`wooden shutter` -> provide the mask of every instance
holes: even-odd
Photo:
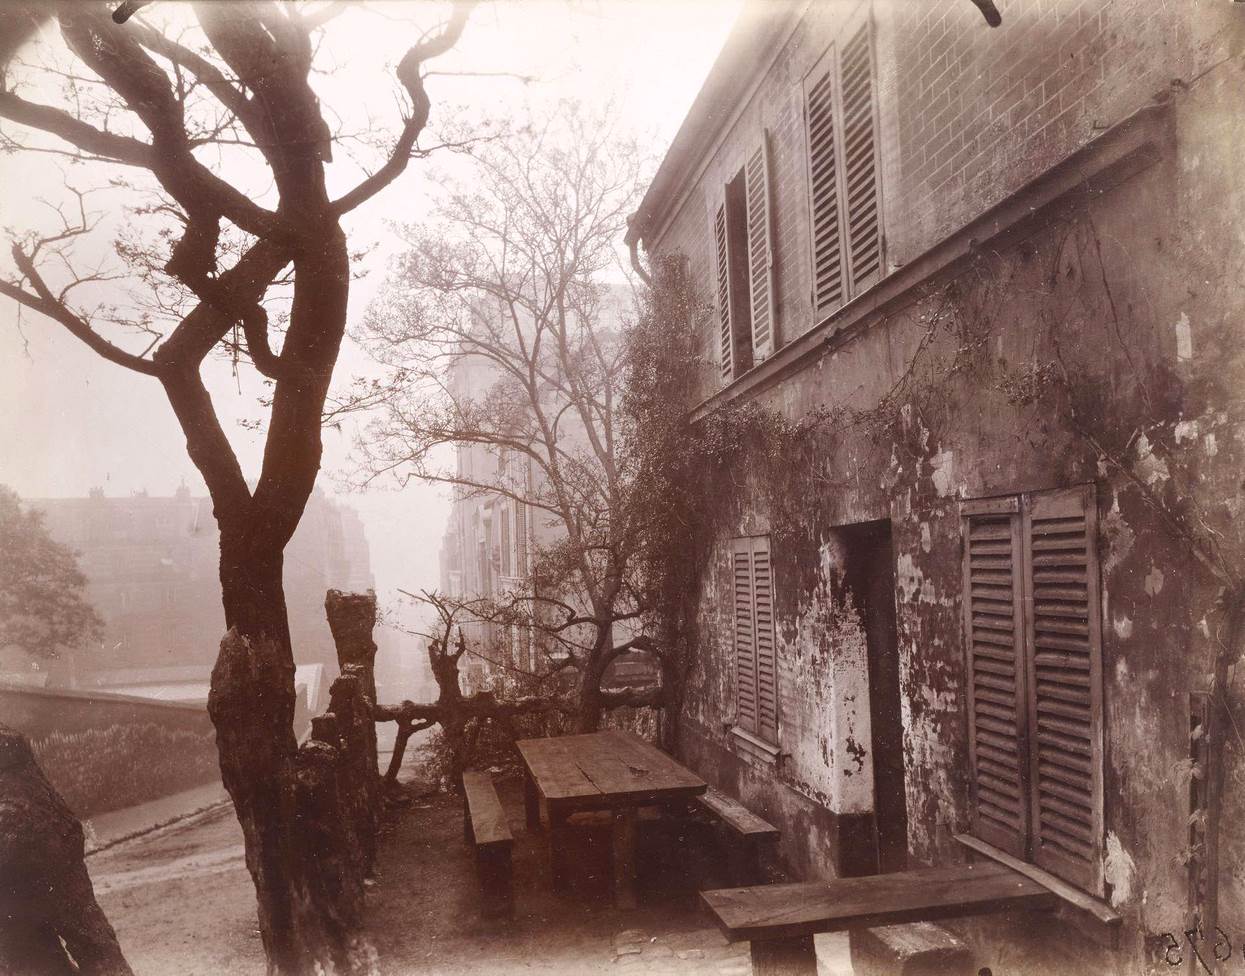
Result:
[[[1096,536],[1096,508],[1093,485],[1026,496],[1024,508],[1024,557],[1027,570],[1025,591],[1028,670],[1028,724],[1031,749],[1033,862],[1067,880],[1101,894],[1102,812],[1101,634]]]
[[[751,538],[740,538],[733,541],[734,619],[734,650],[736,674],[736,723],[740,728],[753,733],[757,733],[757,677],[753,603],[753,583]]]
[[[774,343],[773,251],[768,153],[768,132],[763,132],[760,144],[749,157],[745,166],[752,335],[754,363],[762,360],[772,354]]]
[[[805,106],[809,159],[809,183],[812,238],[814,320],[842,305],[846,298],[841,225],[834,82],[835,74],[835,50],[831,47],[806,82]]]
[[[1023,570],[1019,502],[1014,498],[966,502],[962,511],[964,617],[973,832],[982,839],[1015,856],[1026,858],[1029,829],[1028,772],[1025,712],[1026,708],[1023,627]]]
[[[842,178],[844,182],[844,216],[847,232],[847,258],[851,294],[856,294],[880,278],[882,260],[873,66],[869,24],[867,18],[842,48],[840,64],[842,147]]]
[[[754,630],[756,648],[757,734],[768,743],[776,744],[778,737],[777,677],[773,601],[773,580],[768,537],[753,537],[752,549]]]
[[[721,375],[725,381],[729,382],[733,375],[733,330],[730,288],[730,257],[726,218],[726,206],[724,200],[717,209],[714,222],[714,232],[717,251],[719,324],[720,332]]]

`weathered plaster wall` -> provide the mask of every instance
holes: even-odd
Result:
[[[832,874],[869,835],[859,802],[866,779],[849,782],[843,744],[869,741],[862,729],[860,631],[835,591],[832,527],[888,517],[894,541],[910,853],[921,862],[940,863],[963,856],[949,835],[968,826],[960,589],[958,499],[1097,482],[1103,595],[1107,897],[1127,918],[1122,949],[1102,950],[1065,914],[1051,921],[991,919],[962,926],[997,972],[1166,972],[1161,935],[1185,926],[1189,802],[1177,769],[1189,753],[1189,693],[1205,687],[1214,648],[1214,590],[1145,499],[1143,488],[1100,461],[1095,447],[1072,430],[1066,400],[1017,396],[1027,368],[1062,360],[1081,382],[1093,429],[1128,452],[1143,485],[1181,511],[1191,490],[1215,525],[1229,525],[1240,508],[1245,432],[1241,400],[1245,265],[1240,230],[1245,201],[1236,169],[1245,136],[1236,108],[1245,72],[1237,60],[1227,62],[1172,99],[1173,140],[1158,163],[1098,196],[1073,195],[904,308],[876,321],[761,397],[792,418],[821,408],[869,410],[901,383],[893,413],[829,432],[795,474],[746,464],[714,530],[719,543],[702,601],[700,657],[689,682],[684,753],[711,777],[780,825],[790,866],[806,876]],[[736,752],[725,729],[732,712],[728,538],[768,531],[772,534],[780,641],[781,763],[774,771]],[[1226,812],[1222,917],[1245,919],[1245,794],[1239,749],[1232,753]],[[1146,437],[1132,436],[1143,419],[1159,424]],[[1156,378],[1139,390],[1138,375]]]

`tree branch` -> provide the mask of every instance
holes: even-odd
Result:
[[[337,215],[344,214],[364,203],[395,180],[407,167],[416,141],[427,123],[431,107],[420,70],[423,63],[450,50],[460,38],[476,0],[457,0],[446,28],[436,37],[419,43],[410,48],[398,64],[396,73],[412,101],[412,113],[405,123],[394,148],[388,159],[377,172],[369,176],[333,203],[332,210]]]
[[[0,293],[35,311],[39,312],[60,323],[72,334],[106,360],[136,372],[152,376],[160,376],[160,368],[157,363],[129,353],[113,344],[91,328],[89,324],[54,296],[38,272],[33,262],[18,244],[14,243],[11,250],[14,261],[24,277],[30,281],[34,294],[11,282],[0,281]]]

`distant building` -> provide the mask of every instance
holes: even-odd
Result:
[[[203,700],[225,625],[220,594],[218,532],[209,498],[193,497],[184,485],[170,497],[154,497],[143,492],[124,497],[107,497],[97,488],[86,498],[31,499],[26,504],[45,513],[45,522],[52,537],[80,553],[79,563],[88,580],[86,596],[104,619],[105,635],[101,647],[70,650],[51,672],[51,683],[87,688],[98,687],[172,700]],[[317,489],[309,501],[300,524],[285,553],[285,595],[297,665],[322,665],[327,676],[336,675],[336,653],[323,609],[326,589],[365,590],[373,586],[367,539],[357,513],[332,501]]]

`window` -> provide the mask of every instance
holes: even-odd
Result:
[[[717,283],[721,373],[724,381],[729,382],[769,356],[774,348],[774,304],[773,253],[767,132],[763,131],[759,142],[749,153],[744,164],[724,188],[722,200],[715,213],[714,228],[717,262]]]
[[[516,574],[522,578],[526,578],[528,574],[527,516],[527,503],[519,501],[515,501],[515,558]]]
[[[733,539],[732,564],[734,592],[734,648],[736,679],[736,728],[772,745],[778,742],[778,720],[772,573],[768,535]]]
[[[1101,894],[1102,803],[1101,636],[1094,490],[1091,486],[964,502],[962,512],[964,612],[973,830],[982,840],[1097,894]]]
[[[508,507],[503,506],[500,511],[500,523],[501,575],[505,577],[512,577],[512,558],[510,512]]]
[[[804,85],[813,270],[812,297],[815,323],[881,278],[883,243],[881,226],[874,62],[867,5],[862,5],[862,14],[854,18],[805,79]]]

